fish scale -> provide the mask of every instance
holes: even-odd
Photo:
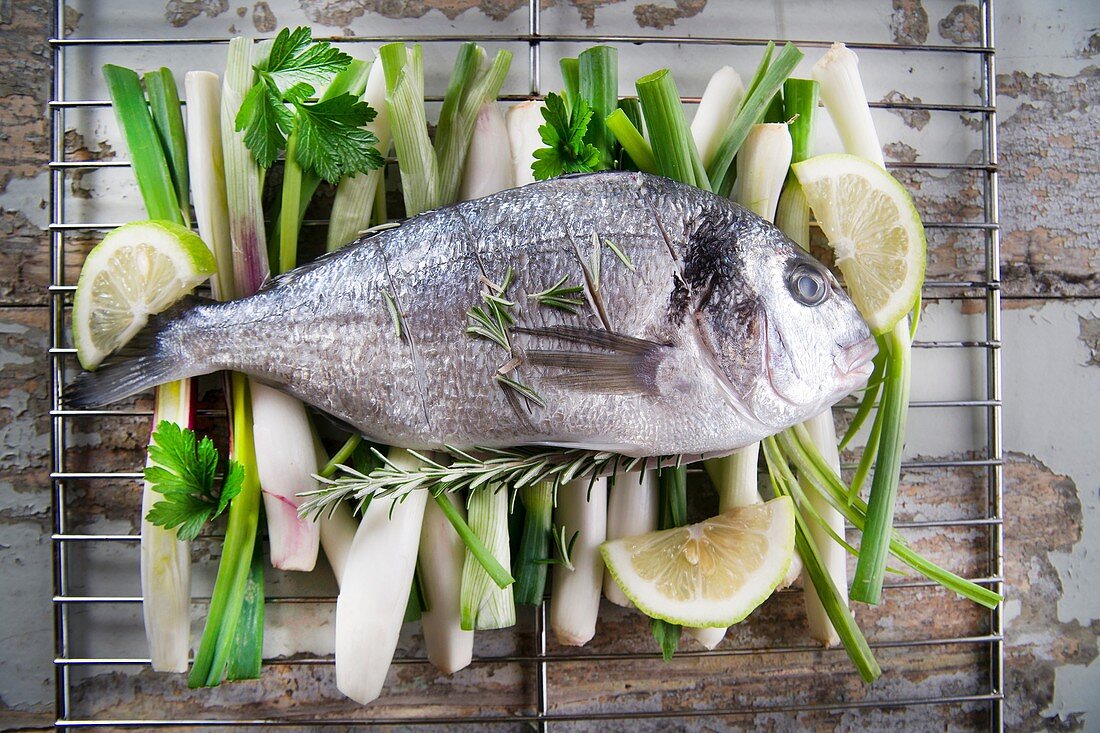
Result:
[[[632,455],[726,453],[813,415],[866,381],[874,341],[849,300],[839,289],[821,306],[801,303],[790,279],[800,275],[827,278],[827,273],[768,223],[714,194],[646,174],[609,172],[542,182],[423,214],[278,278],[252,297],[225,303],[187,303],[154,320],[133,346],[147,353],[137,360],[116,362],[76,383],[75,398],[89,403],[124,395],[166,376],[177,378],[226,368],[245,372],[276,386],[354,426],[377,442],[419,449],[515,446],[538,443],[612,450]],[[511,350],[466,332],[471,307],[485,307],[483,295],[511,269],[514,278],[504,297],[512,302]],[[608,326],[586,303],[574,314],[542,306],[530,297],[562,279],[580,285],[594,251],[593,234],[599,239],[599,297]],[[512,393],[493,377],[513,357],[520,363],[508,376],[536,391],[545,408]],[[403,337],[396,334],[386,295],[398,306]],[[632,270],[604,243],[611,240],[631,262]],[[851,348],[868,352],[853,360]]]

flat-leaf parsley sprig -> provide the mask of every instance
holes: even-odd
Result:
[[[378,138],[363,126],[374,119],[377,112],[356,96],[346,93],[317,101],[315,85],[326,84],[352,62],[351,57],[323,41],[314,43],[309,27],[299,27],[292,31],[284,28],[274,40],[267,59],[255,66],[257,81],[247,94],[235,119],[236,130],[245,132],[244,142],[263,168],[270,167],[285,148],[304,170],[313,170],[323,179],[336,184],[345,176],[378,168],[385,162],[375,147]]]
[[[545,180],[565,174],[591,172],[598,170],[600,165],[600,153],[598,148],[584,141],[593,112],[587,101],[579,96],[575,98],[572,110],[567,109],[565,102],[559,95],[551,92],[547,95],[542,113],[546,123],[538,128],[540,138],[547,147],[538,149],[534,152],[535,162],[531,163],[535,180]]]
[[[165,419],[157,425],[149,450],[151,464],[144,469],[145,479],[154,490],[164,495],[164,500],[158,501],[151,507],[145,519],[151,523],[168,529],[178,528],[176,534],[180,540],[194,540],[204,524],[222,514],[242,488],[245,468],[239,463],[230,459],[220,491],[215,491],[215,478],[219,461],[218,451],[209,437],[204,437],[199,442],[195,433]]]

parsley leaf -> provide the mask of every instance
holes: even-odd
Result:
[[[303,26],[290,30],[285,28],[280,31],[272,45],[266,62],[256,67],[257,72],[279,90],[285,90],[299,82],[324,83],[350,63],[352,58],[324,41],[313,43],[311,28]]]
[[[378,141],[375,135],[362,126],[374,119],[376,112],[367,104],[347,93],[312,104],[295,104],[298,114],[298,139],[297,158],[303,170],[313,169],[321,179],[337,184],[342,177],[382,166],[385,162],[375,147]]]
[[[215,476],[219,460],[218,451],[208,436],[197,442],[195,432],[168,421],[161,421],[154,432],[149,452],[152,465],[145,467],[144,476],[154,490],[164,495],[165,499],[154,503],[145,517],[150,523],[169,529],[178,528],[176,533],[179,540],[191,540],[196,537],[204,524],[220,515],[242,488],[245,470],[237,461],[230,461],[220,493],[214,490]]]
[[[283,103],[280,94],[268,83],[260,83],[251,88],[246,95],[236,118],[236,131],[245,131],[244,140],[246,146],[252,153],[258,164],[265,168],[270,167],[286,144],[286,137],[293,127],[294,115]]]
[[[591,172],[597,170],[600,162],[600,152],[593,144],[583,142],[593,111],[584,98],[577,97],[571,114],[566,108],[564,100],[557,94],[551,93],[546,96],[546,105],[541,112],[546,123],[538,128],[540,137],[547,147],[534,151],[535,162],[531,165],[536,180],[544,180],[571,173]]]

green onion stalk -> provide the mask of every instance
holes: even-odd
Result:
[[[384,166],[370,171],[343,178],[338,185],[334,199],[327,234],[326,250],[331,252],[356,239],[362,231],[371,226],[371,212],[377,208],[376,203],[380,192],[384,197]],[[361,98],[376,111],[376,118],[366,126],[378,138],[377,149],[384,156],[391,146],[391,134],[389,116],[385,103],[386,88],[382,64],[375,61],[370,68]]]
[[[552,520],[560,530],[557,543],[564,555],[553,569],[549,619],[550,627],[559,643],[571,646],[583,646],[594,636],[604,581],[604,566],[599,547],[606,539],[608,519],[608,491],[606,478],[586,479],[569,482],[559,488]],[[599,153],[598,170],[612,169],[616,158],[615,138],[605,124],[605,119],[619,108],[617,50],[609,46],[595,46],[582,51],[577,58],[575,90],[572,78],[567,84],[566,96],[572,106],[582,98],[593,112],[583,139],[584,144],[592,145]],[[524,540],[537,533],[544,537],[555,528],[547,524],[545,511],[526,514]],[[524,546],[521,541],[520,555],[531,559],[541,550],[542,545]],[[531,589],[529,601],[540,595],[537,585]],[[537,532],[527,532],[527,525],[537,524]],[[536,581],[545,577],[538,573]]]
[[[566,551],[553,571],[550,605],[550,627],[559,643],[568,646],[582,646],[594,637],[603,582],[604,566],[599,548],[606,538],[607,496],[607,481],[605,477],[576,479],[561,485],[558,490],[554,521],[565,540],[560,549]]]
[[[844,537],[845,527],[843,516],[814,493],[809,496],[818,515],[827,523],[828,528],[816,522],[807,523],[815,547],[818,551],[817,564],[827,572],[838,595],[829,602],[848,603],[847,565],[844,548],[831,537]],[[792,143],[791,164],[803,161],[812,155],[813,122],[819,99],[818,83],[812,80],[791,78],[784,83],[782,119],[791,120],[789,126]],[[788,173],[774,223],[793,241],[809,252],[809,208],[801,186],[793,174]],[[803,424],[824,461],[839,475],[840,461],[835,427],[831,408],[809,419]],[[827,614],[817,583],[805,583],[805,599],[811,636],[826,646],[834,646],[841,640]]]
[[[733,193],[734,200],[767,221],[773,220],[780,193],[791,161],[792,140],[786,124],[754,124],[736,158],[737,176]],[[720,511],[762,502],[757,486],[760,443],[753,443],[728,456],[708,461],[705,465],[718,494]],[[726,630],[720,627],[692,630],[692,636],[706,648],[714,648],[724,636]],[[789,586],[798,575],[802,568],[800,555],[796,553],[792,561],[790,570],[780,586]]]
[[[607,516],[607,541],[641,535],[658,529],[659,483],[656,470],[644,471],[623,472],[615,475],[610,479]],[[604,574],[603,595],[611,602],[624,607],[633,607],[633,603],[628,599],[609,572]]]
[[[609,125],[631,157],[641,168],[649,155],[654,163],[654,172],[687,184],[710,190],[710,180],[703,165],[686,117],[674,78],[666,68],[637,79],[636,86],[645,127],[650,136],[648,151],[630,129],[638,130],[621,109],[613,114]],[[661,469],[658,528],[665,529],[686,524],[686,468],[680,465]],[[652,618],[651,629],[666,659],[670,659],[677,647],[682,631],[679,626]],[[619,136],[618,130],[626,131],[626,136]]]
[[[362,596],[382,583],[411,595],[418,554],[423,590],[420,594],[421,618],[429,659],[444,672],[452,672],[468,664],[472,654],[472,635],[461,628],[459,609],[461,583],[460,551],[463,546],[494,587],[507,588],[514,580],[480,536],[468,523],[453,498],[427,490],[411,492],[402,502],[389,507],[389,502],[369,503],[352,546],[373,544],[365,535],[373,530],[373,513],[385,509],[392,513],[391,522],[404,526],[411,539],[392,537],[390,546],[378,546],[375,554],[351,552],[344,578],[337,610],[337,679],[342,692],[363,703],[377,696],[394,652],[405,604],[396,600],[365,615]],[[480,109],[496,98],[510,62],[510,54],[501,51],[490,64],[484,50],[472,43],[462,46],[445,96],[434,143],[429,139],[425,109],[422,48],[393,42],[382,47],[367,88],[384,95],[379,106],[385,111],[397,156],[407,217],[454,201],[459,193],[463,169]],[[406,451],[391,448],[387,462],[409,468],[421,465],[419,459]],[[395,542],[410,543],[399,550],[415,562],[378,562],[379,557],[393,557]],[[431,493],[432,499],[425,510],[424,498]],[[348,578],[354,576],[357,584],[349,587]],[[375,185],[373,196],[378,196],[382,187]],[[349,227],[337,239],[350,235]],[[507,523],[506,509],[501,518]]]
[[[902,318],[891,330],[879,336],[880,351],[886,353],[882,378],[882,395],[874,433],[878,445],[866,447],[876,454],[875,469],[869,496],[869,515],[852,584],[851,598],[873,604],[879,602],[889,552],[888,548],[893,524],[894,507],[899,481],[908,407],[911,374],[910,353],[912,339],[907,318]],[[836,126],[846,152],[863,157],[883,167],[885,163],[859,73],[857,56],[841,44],[835,44],[814,67],[813,74],[821,86],[822,99]]]
[[[345,695],[361,704],[367,704],[380,695],[398,640],[415,573],[418,544],[429,491],[414,490],[397,497],[367,502],[347,556],[341,580],[336,611],[335,662],[337,687]],[[393,449],[387,459],[394,466],[411,470],[418,465],[417,459],[405,451]]]
[[[227,299],[254,291],[266,274],[266,246],[259,197],[262,174],[244,144],[241,135],[233,131],[233,121],[243,95],[252,83],[253,43],[246,39],[232,39],[221,95],[210,77],[194,77],[188,91],[195,96],[189,100],[191,159],[198,162],[193,182],[200,233],[213,249],[220,273],[213,285],[217,297]],[[232,373],[226,382],[230,410],[231,456],[242,464],[245,474],[242,490],[230,505],[225,540],[205,625],[189,678],[190,687],[217,685],[232,670],[234,678],[260,672],[254,662],[262,645],[262,587],[257,594],[255,584],[263,578],[253,570],[261,493],[252,428],[252,400],[247,377]],[[224,178],[216,173],[223,166]]]
[[[103,71],[114,111],[130,154],[131,164],[149,217],[187,225],[187,148],[174,78],[167,68],[146,74],[149,103],[134,70],[106,64]],[[147,481],[143,484],[140,556],[144,622],[153,670],[185,672],[188,664],[190,627],[190,543],[177,538],[175,531],[154,525],[145,518],[160,496]],[[191,426],[191,380],[182,380],[157,387],[154,400],[153,427],[166,419],[186,428]]]
[[[664,531],[687,524],[686,472],[682,466],[672,466],[658,469],[659,487],[658,514],[658,528]],[[670,661],[677,650],[683,627],[660,619],[650,618],[651,631],[661,650],[665,661]]]

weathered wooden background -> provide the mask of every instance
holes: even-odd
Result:
[[[1078,730],[1100,726],[1098,639],[1100,612],[1100,466],[1094,415],[1100,404],[1100,134],[1100,12],[1094,2],[998,3],[998,91],[1003,242],[1007,625],[1006,724],[1014,730]],[[34,0],[0,0],[0,308],[0,730],[46,728],[53,720],[48,357],[48,123],[50,4]],[[651,711],[966,695],[987,689],[984,645],[882,647],[877,654],[887,674],[871,689],[860,684],[842,653],[814,651],[719,658],[686,657],[666,666],[654,658],[646,627],[633,615],[611,606],[588,652],[648,652],[641,660],[556,662],[551,667],[551,705],[560,713]],[[361,711],[338,696],[329,664],[274,665],[261,681],[191,693],[181,680],[132,667],[88,668],[73,675],[74,717],[288,716],[314,718],[491,713],[534,704],[534,665],[524,661],[482,662],[448,680],[421,663],[396,665],[386,698]],[[171,32],[202,36],[271,33],[278,25],[309,22],[329,33],[416,26],[418,30],[527,29],[523,0],[314,0],[232,3],[227,0],[85,2],[73,2],[66,21],[75,35],[118,36],[108,19],[140,12]],[[797,30],[813,12],[845,39],[854,35],[911,45],[975,42],[980,24],[974,7],[935,0],[880,0],[874,3],[745,3],[745,24],[778,36],[822,35]],[[973,729],[989,724],[985,704],[764,714],[753,717],[697,718],[676,722],[675,729]],[[736,35],[749,31],[706,26],[708,17],[731,17],[716,0],[544,0],[543,6],[562,27]],[[859,610],[860,622],[875,643],[981,634],[987,615],[937,589],[892,590],[881,608]],[[898,512],[901,520],[982,516],[983,472],[927,469],[907,473]],[[110,418],[72,424],[68,459],[73,469],[134,470],[149,430],[144,419]],[[138,494],[131,482],[86,481],[71,485],[73,531],[135,532]],[[139,607],[117,604],[74,613],[74,628],[93,632],[75,639],[73,655],[142,656]],[[331,606],[271,605],[267,652],[310,657],[331,648]],[[800,594],[780,593],[729,635],[723,647],[773,648],[805,645]],[[98,548],[91,544],[74,554],[75,593],[137,595],[136,546]],[[959,573],[977,575],[985,571],[986,531],[960,527],[909,533],[917,547]],[[930,218],[973,217],[975,179],[910,175],[906,179]],[[940,122],[908,114],[883,136],[893,161],[943,159],[928,143]],[[932,239],[932,273],[980,272],[980,241],[939,236]],[[940,301],[927,305],[925,328],[958,334],[981,324],[974,301]],[[70,159],[110,158],[116,154],[110,134],[76,116],[65,145]],[[66,180],[72,204],[111,209],[122,179],[76,173]],[[522,658],[533,653],[532,618],[528,613],[514,634],[479,635],[479,654]],[[272,590],[283,595],[332,593],[323,567],[310,579],[276,577]],[[974,447],[913,438],[927,455],[962,456]],[[69,238],[68,282],[74,282],[82,254],[95,238]],[[947,414],[944,425],[919,424],[924,432],[959,433],[958,416]],[[420,637],[409,628],[398,654],[418,656]],[[211,571],[210,542],[196,542],[197,565]],[[606,721],[560,726],[600,731],[616,725]],[[666,731],[668,721],[623,726]],[[221,54],[194,63],[217,69]],[[209,584],[208,574],[198,573],[196,594]],[[933,84],[934,68],[915,69]],[[706,73],[720,61],[708,55]],[[551,654],[572,653],[551,644]]]

